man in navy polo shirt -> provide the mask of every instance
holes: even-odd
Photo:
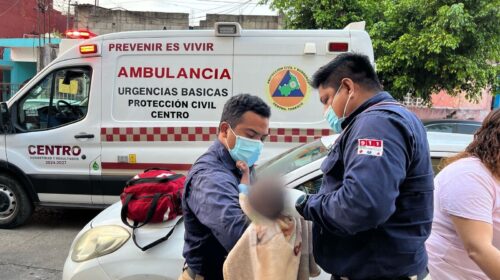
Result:
[[[312,85],[319,90],[319,98],[324,106],[325,118],[334,132],[341,134],[321,166],[324,175],[319,194],[303,197],[297,201],[297,209],[307,219],[313,222],[314,255],[318,264],[335,279],[422,279],[426,276],[427,255],[424,243],[430,234],[433,209],[433,174],[425,129],[418,118],[384,91],[368,58],[359,54],[347,53],[338,56],[314,74]]]
[[[222,271],[223,263],[228,253],[243,234],[249,222],[239,205],[239,192],[238,187],[242,174],[236,166],[236,161],[242,160],[252,167],[259,157],[264,139],[268,136],[270,109],[266,103],[258,97],[246,94],[241,94],[232,97],[228,100],[224,107],[219,127],[218,137],[206,153],[197,160],[187,176],[182,204],[184,217],[185,235],[184,255],[186,262],[183,272],[179,279],[188,280],[200,279],[211,280],[223,280]]]

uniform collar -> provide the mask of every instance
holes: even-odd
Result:
[[[352,122],[355,117],[364,111],[368,108],[374,105],[383,101],[390,101],[394,102],[395,100],[388,92],[382,91],[367,100],[357,108],[342,122],[341,127],[344,129]]]
[[[228,150],[222,142],[218,139],[216,139],[212,147],[216,153],[218,158],[219,158],[225,168],[226,168],[234,173],[235,171],[238,175],[239,174],[239,170],[236,166],[235,162],[232,158]]]

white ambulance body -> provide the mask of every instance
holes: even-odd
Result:
[[[102,207],[116,201],[127,179],[146,168],[160,167],[186,173],[194,162],[216,138],[223,105],[233,95],[248,93],[261,97],[272,109],[270,132],[261,159],[263,160],[292,147],[330,133],[316,93],[307,82],[316,70],[340,53],[348,51],[366,54],[373,62],[373,48],[368,34],[362,30],[240,30],[239,24],[219,24],[215,30],[153,31],[114,33],[96,37],[81,43],[65,52],[39,73],[12,98],[1,106],[2,134],[0,156],[0,227],[12,227],[23,223],[31,214],[34,205],[51,206]]]

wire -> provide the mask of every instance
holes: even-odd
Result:
[[[251,16],[253,12],[258,5],[254,5],[254,6],[250,11],[249,13]]]
[[[242,11],[243,11],[248,8],[248,7],[251,3],[250,2],[252,1],[250,1],[248,2],[240,8],[239,9],[239,15],[243,14],[242,13]]]
[[[120,4],[118,4],[114,1],[110,1],[117,6],[119,6],[123,4],[135,3],[142,2],[155,2],[155,0],[133,0],[129,1],[121,1]]]
[[[8,12],[14,7],[17,5],[20,0],[18,0],[8,8],[5,10],[4,11],[4,12],[0,14],[0,17],[7,13]]]
[[[214,13],[217,14],[221,14],[225,12],[223,11],[214,11],[216,10],[227,7],[227,5],[222,5],[220,6],[208,9],[204,9],[200,11],[205,14],[201,16],[195,16],[193,15],[190,19],[190,23],[191,25],[191,21],[199,19],[205,19],[208,12]],[[237,5],[240,3],[234,2],[232,3]]]
[[[251,2],[251,0],[249,1],[245,1],[241,2],[233,1],[215,0],[190,0],[193,1],[200,2],[204,2],[221,3],[231,3],[240,4],[248,2]],[[255,2],[255,4],[258,4],[258,2]]]
[[[214,14],[224,14],[229,13],[239,8],[238,7],[237,5],[236,7],[232,7],[226,10],[217,12]],[[206,13],[205,15],[196,17],[191,18],[194,19],[206,18]]]
[[[247,0],[243,2],[228,1],[218,0],[206,1],[211,2],[230,3],[232,5],[222,5],[208,9],[204,9],[194,8],[188,6],[177,4],[179,2],[175,1],[168,1],[170,5],[187,8],[207,13],[209,11],[215,14],[226,14],[231,13],[239,9],[247,8],[252,5],[254,5],[252,11],[257,7],[255,6],[260,5],[260,3],[253,3],[252,0]],[[112,8],[99,7],[110,12],[114,10],[121,10],[129,12],[141,12],[139,11],[131,11],[125,8],[121,7],[121,4],[139,2],[143,2],[147,1],[150,2],[155,0],[133,0],[125,2],[121,2],[119,6],[114,0],[110,1],[117,6]],[[157,17],[146,15],[148,14],[137,14],[137,16],[146,19],[157,19]],[[189,17],[190,24],[194,20],[206,18],[206,13],[205,15],[193,17]],[[88,16],[82,15],[78,16],[88,20],[94,17],[91,15]],[[193,1],[197,1],[201,2],[206,0],[191,0]],[[182,1],[180,2],[184,3],[187,1]],[[170,3],[175,2],[177,3]]]
[[[249,1],[244,1],[238,2],[240,1],[216,0],[187,0],[183,1],[178,2],[185,3],[202,4],[208,2],[213,3],[217,3],[236,4],[242,4],[247,2]],[[157,2],[157,0],[130,0],[128,1],[121,1],[120,4],[134,3],[147,2]],[[164,4],[169,4],[169,2],[173,2],[169,0],[170,1],[164,1]],[[259,1],[256,2],[251,4],[259,4]]]
[[[241,8],[250,2],[252,1],[250,0],[249,0],[245,2],[240,4],[240,5],[232,9],[227,10],[222,13],[230,13],[235,11]]]

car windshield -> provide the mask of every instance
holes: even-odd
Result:
[[[287,151],[277,156],[276,156],[257,167],[256,172],[260,175],[267,175],[265,174],[274,175],[279,174],[281,175],[286,174],[328,155],[328,149],[319,138],[311,143],[304,144]]]

